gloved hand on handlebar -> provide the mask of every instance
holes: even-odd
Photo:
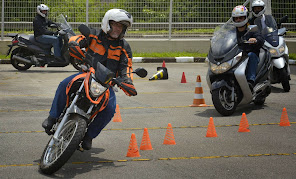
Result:
[[[137,94],[137,92],[132,82],[129,78],[124,79],[122,78],[117,78],[117,82],[119,83],[117,83],[120,89],[122,89],[127,96],[136,96]]]

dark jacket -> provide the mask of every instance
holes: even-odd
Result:
[[[247,53],[252,52],[256,53],[257,56],[259,56],[260,50],[264,43],[264,39],[262,35],[258,31],[256,32],[250,32],[244,36],[244,35],[247,31],[247,27],[246,30],[242,32],[239,32],[237,29],[237,37],[240,50],[241,49],[245,52]],[[256,44],[251,44],[243,43],[244,40],[247,40],[251,38],[256,38],[257,42]]]
[[[101,63],[113,72],[124,79],[125,82],[132,82],[132,78],[130,74],[126,74],[132,71],[132,52],[130,46],[125,39],[117,40],[108,40],[106,34],[101,30],[98,31],[94,29],[91,29],[91,34],[89,35],[89,39],[83,38],[79,43],[80,48],[87,48],[87,53],[93,57],[92,66],[96,68],[97,61]]]
[[[33,24],[34,36],[35,38],[42,35],[52,35],[55,33],[49,30],[48,31],[48,27],[52,24],[53,24],[53,22],[49,20],[48,19],[41,16],[42,15],[37,14],[34,19]]]

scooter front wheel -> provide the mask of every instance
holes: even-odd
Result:
[[[289,78],[288,73],[286,69],[287,68],[282,68],[280,71],[280,78],[282,86],[285,92],[289,92],[290,90]]]
[[[71,119],[64,125],[61,131],[58,136],[58,139],[51,138],[49,142],[45,148],[40,160],[40,162],[39,169],[40,169],[42,173],[50,175],[60,169],[68,160],[76,150],[78,147],[85,134],[86,129],[87,125],[86,121],[80,116],[78,115],[70,115]]]
[[[216,110],[221,114],[225,116],[227,116],[231,115],[235,112],[237,105],[237,103],[235,99],[233,102],[232,97],[232,91],[227,88],[223,86],[224,87],[221,87],[212,91],[212,101]]]

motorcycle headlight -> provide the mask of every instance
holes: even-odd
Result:
[[[224,73],[224,72],[228,71],[231,67],[231,66],[228,62],[224,62],[226,63],[223,63],[219,65],[213,64],[214,63],[209,64],[211,65],[211,71],[216,74]]]
[[[279,49],[279,53],[281,54],[284,53],[285,49],[285,46],[281,46]]]
[[[270,48],[269,51],[271,55],[276,56],[278,55],[278,53],[276,49],[272,48]]]
[[[99,83],[97,82],[93,79],[92,79],[90,87],[90,92],[93,97],[99,97],[103,92],[107,90],[107,88],[103,86]]]

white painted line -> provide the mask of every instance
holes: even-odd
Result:
[[[143,57],[133,57],[132,60],[133,63],[142,63]]]
[[[177,63],[183,63],[190,62],[194,62],[194,57],[175,57]]]

